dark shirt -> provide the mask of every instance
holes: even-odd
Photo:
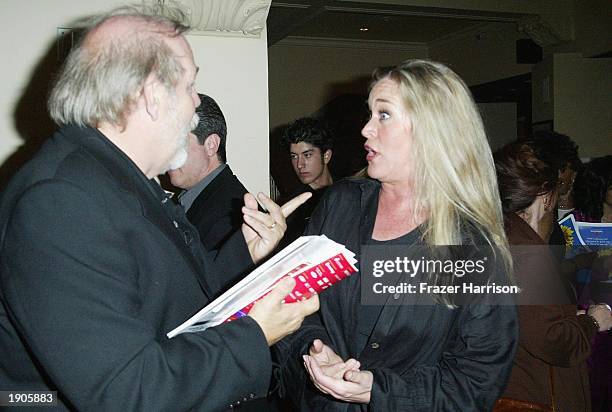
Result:
[[[368,305],[360,304],[358,310],[357,334],[355,337],[359,342],[357,345],[358,347],[365,348],[382,310],[385,305]],[[371,238],[369,244],[375,246],[384,246],[399,245],[410,246],[415,244],[418,240],[421,231],[417,228],[397,238],[383,241],[372,239]]]

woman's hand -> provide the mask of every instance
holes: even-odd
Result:
[[[358,370],[360,366],[359,362],[355,360],[350,360],[345,363],[340,356],[337,355],[330,347],[326,345],[319,339],[315,339],[309,351],[309,356],[316,360],[324,375],[341,379],[346,371],[352,368]]]
[[[314,385],[323,392],[345,402],[362,403],[369,403],[373,381],[373,374],[368,371],[359,371],[360,363],[354,359],[350,359],[345,362],[330,348],[319,340],[315,340],[310,350],[310,355],[304,355],[304,364]]]

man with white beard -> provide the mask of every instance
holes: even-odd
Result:
[[[194,87],[197,71],[190,46],[181,33],[188,28],[158,5],[117,9],[91,20],[84,37],[69,55],[49,98],[49,112],[60,128],[29,163],[18,172],[5,191],[0,210],[0,348],[0,407],[20,398],[22,406],[45,405],[64,410],[220,410],[266,394],[272,367],[268,347],[298,328],[304,317],[318,309],[318,298],[294,304],[280,303],[293,286],[293,280],[281,282],[268,296],[257,303],[247,317],[203,331],[166,339],[166,334],[208,303],[216,292],[207,282],[207,276],[223,271],[237,274],[261,259],[275,247],[286,229],[285,217],[308,197],[295,199],[281,208],[261,193],[258,197],[270,213],[259,213],[254,195],[245,195],[244,225],[217,254],[209,256],[201,247],[196,229],[189,224],[182,209],[169,200],[153,178],[185,163],[187,135],[197,121],[193,111],[200,103]],[[27,396],[15,398],[18,391]]]

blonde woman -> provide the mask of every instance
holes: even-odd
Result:
[[[466,86],[456,74],[442,64],[412,59],[392,68],[375,71],[368,101],[372,116],[361,132],[366,139],[367,178],[342,181],[330,188],[312,217],[307,233],[323,234],[359,253],[365,246],[398,247],[424,246],[432,249],[439,245],[496,245],[495,263],[485,282],[507,280],[506,271],[511,265],[503,223],[493,161],[480,116]],[[362,266],[360,275],[350,277],[322,294],[320,314],[308,318],[298,332],[277,344],[285,391],[302,410],[447,411],[489,410],[502,391],[510,371],[517,338],[516,309],[511,305],[456,304],[452,296],[442,293],[421,297],[428,303],[417,305],[390,304],[397,294],[390,297],[387,303],[376,306],[361,305],[361,285],[368,273]],[[430,284],[454,283],[458,278],[432,276]]]

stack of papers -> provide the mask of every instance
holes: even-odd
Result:
[[[296,285],[291,293],[285,297],[284,302],[289,303],[305,299],[316,293],[320,292],[357,271],[355,255],[343,246],[322,235],[320,236],[304,236],[299,238],[285,248],[185,322],[166,335],[170,338],[186,332],[199,332],[222,323],[230,321],[247,315],[253,304],[267,294],[280,279],[286,276],[290,276],[296,279]]]

